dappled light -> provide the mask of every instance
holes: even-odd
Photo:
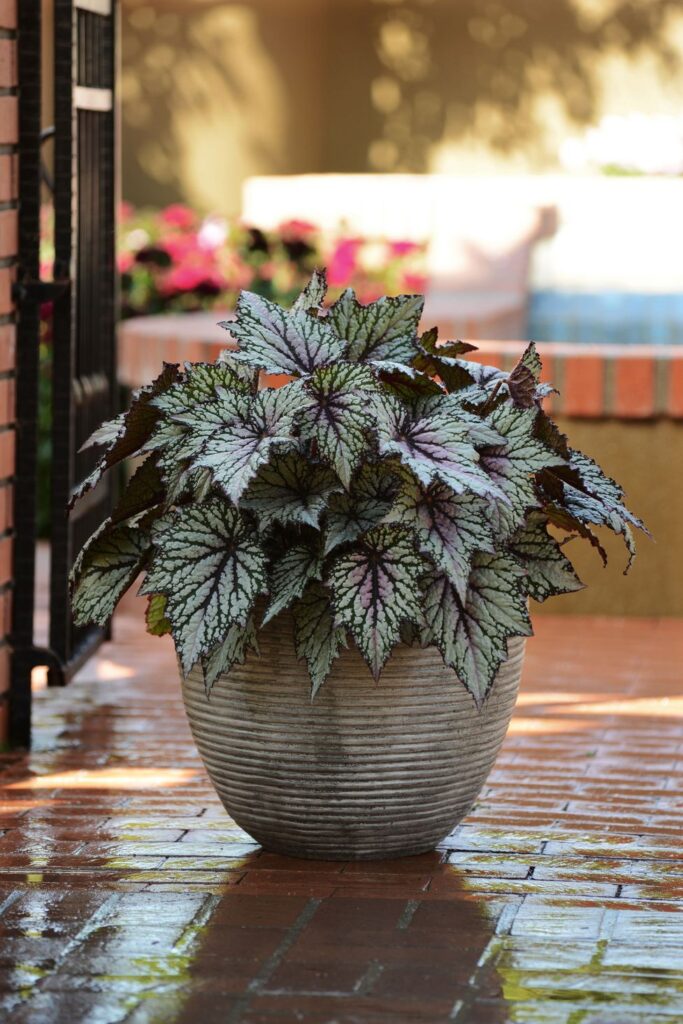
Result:
[[[9,784],[5,787],[10,791],[23,790],[58,789],[140,790],[173,788],[190,782],[196,777],[196,771],[187,769],[117,767],[105,767],[98,769],[82,769],[38,775]]]

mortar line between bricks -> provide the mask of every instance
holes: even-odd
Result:
[[[260,994],[264,986],[277,968],[285,955],[312,919],[322,902],[321,898],[311,898],[274,952],[265,962],[252,980],[248,984],[246,994],[238,999],[225,1019],[225,1024],[240,1024],[241,1017],[249,1007],[252,996]]]

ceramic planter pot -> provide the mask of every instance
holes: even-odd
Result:
[[[345,650],[313,702],[305,664],[296,660],[292,640],[292,622],[282,615],[259,635],[260,657],[254,656],[219,679],[207,700],[201,670],[195,668],[183,684],[183,696],[194,738],[212,781],[230,816],[268,850],[298,857],[329,859],[372,859],[417,854],[434,848],[470,809],[490,771],[508,727],[518,691],[524,652],[523,639],[509,641],[509,657],[500,670],[483,711],[478,712],[471,697],[444,666],[437,649],[397,648],[376,685],[356,649]]]

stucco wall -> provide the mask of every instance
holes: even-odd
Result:
[[[666,616],[683,614],[683,472],[683,423],[670,420],[645,421],[603,420],[581,420],[558,418],[558,425],[569,437],[572,444],[596,459],[607,473],[619,481],[626,490],[628,506],[645,521],[654,539],[638,535],[638,555],[628,577],[622,575],[626,560],[624,546],[605,529],[600,537],[609,554],[609,566],[604,570],[596,552],[583,542],[572,541],[567,551],[588,589],[560,597],[534,608],[535,613]]]
[[[678,0],[492,0],[254,0],[123,0],[123,174],[126,199],[155,206],[181,198],[202,209],[237,210],[243,178],[256,174],[342,171],[443,171],[460,173],[541,172],[556,169],[559,141],[612,112],[679,113],[683,96],[683,11]]]

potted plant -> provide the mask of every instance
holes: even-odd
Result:
[[[136,394],[127,413],[100,428],[90,440],[104,450],[81,494],[122,458],[142,458],[113,513],[83,548],[72,571],[75,621],[106,624],[122,594],[142,572],[149,632],[173,634],[191,728],[213,783],[233,818],[269,849],[312,858],[367,858],[415,853],[432,848],[471,807],[493,763],[511,717],[520,677],[525,637],[532,633],[527,603],[582,587],[556,535],[584,537],[606,558],[592,526],[606,526],[622,536],[633,555],[632,526],[643,526],[622,504],[622,491],[590,458],[572,449],[540,406],[551,387],[540,381],[541,364],[532,343],[510,374],[463,359],[470,344],[438,343],[435,329],[418,336],[423,299],[410,294],[361,305],[350,290],[325,309],[325,274],[317,273],[289,311],[248,292],[240,296],[235,321],[226,324],[238,346],[213,364],[166,365],[157,380]],[[289,384],[259,389],[259,374],[287,375]]]

